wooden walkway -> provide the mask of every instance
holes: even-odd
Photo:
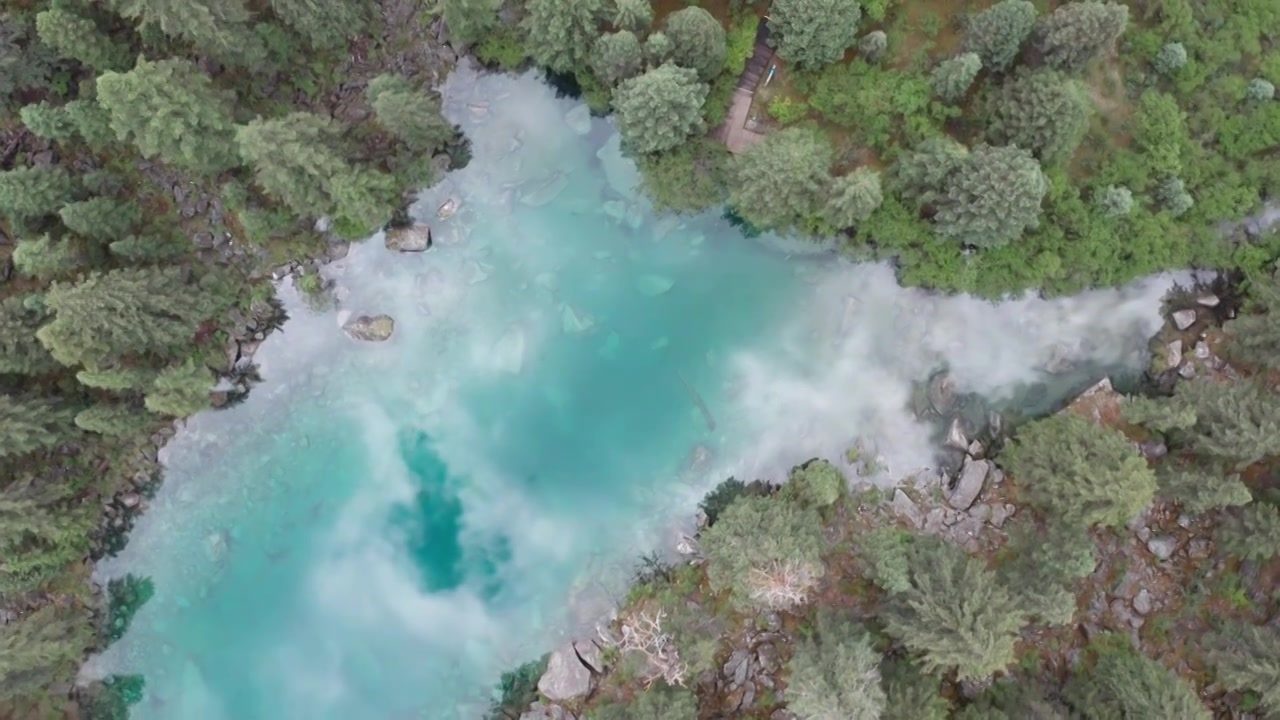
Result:
[[[769,30],[767,21],[762,20],[757,31],[753,55],[748,61],[738,81],[729,112],[723,124],[712,132],[712,137],[725,144],[730,151],[736,153],[741,151],[763,139],[764,135],[750,128],[750,114],[754,93],[767,74],[774,55],[774,49],[768,45]]]

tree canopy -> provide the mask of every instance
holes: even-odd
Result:
[[[769,25],[777,34],[777,46],[780,56],[800,67],[814,68],[836,62],[855,41],[862,10],[857,0],[774,0],[770,8]]]

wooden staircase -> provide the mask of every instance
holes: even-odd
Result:
[[[774,54],[774,49],[768,45],[769,30],[767,21],[762,20],[758,29],[754,47],[754,51],[739,79],[736,87],[753,93],[768,70]]]

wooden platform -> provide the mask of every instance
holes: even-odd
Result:
[[[769,30],[767,21],[762,21],[757,32],[753,53],[739,78],[729,112],[723,124],[712,132],[712,137],[725,144],[730,151],[735,153],[740,152],[763,139],[764,135],[747,127],[747,125],[755,91],[764,80],[774,56],[774,49],[768,45]]]

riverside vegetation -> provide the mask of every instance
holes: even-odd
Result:
[[[213,381],[238,374],[275,317],[266,269],[295,258],[342,251],[337,238],[362,238],[392,219],[405,189],[424,185],[467,151],[427,89],[452,54],[437,43],[435,28],[494,68],[543,67],[601,111],[611,111],[657,205],[681,213],[725,204],[746,229],[838,235],[847,254],[895,260],[904,283],[991,295],[1034,287],[1058,294],[1181,266],[1241,268],[1263,309],[1273,308],[1274,238],[1223,233],[1217,223],[1242,217],[1276,194],[1280,10],[1265,0],[957,3],[829,0],[705,1],[705,8],[635,0],[442,0],[433,4],[207,0],[44,0],[8,4],[0,25],[4,130],[0,199],[6,237],[0,300],[0,545],[0,714],[122,716],[143,679],[122,677],[68,699],[69,681],[85,652],[120,635],[149,590],[145,580],[127,579],[95,598],[85,581],[89,560],[119,543],[128,519],[101,520],[104,504],[140,508],[170,422],[227,399]],[[636,620],[609,653],[626,659],[578,709],[599,717],[693,717],[720,712],[718,695],[697,681],[729,649],[723,638],[760,623],[787,674],[757,707],[811,717],[942,717],[952,702],[963,716],[1199,717],[1205,700],[1243,712],[1277,704],[1274,600],[1263,592],[1273,575],[1278,520],[1270,472],[1276,410],[1266,368],[1277,343],[1274,315],[1249,311],[1227,353],[1250,380],[1192,381],[1166,400],[1132,400],[1123,428],[1056,419],[1024,428],[1001,457],[1020,522],[1063,538],[1049,544],[1012,532],[999,553],[984,555],[888,526],[866,527],[835,466],[809,465],[780,493],[767,484],[727,485],[708,499],[701,566],[654,569],[622,615]],[[1132,646],[1103,632],[1072,657],[1068,600],[1099,574],[1085,556],[1121,537],[1114,529],[1159,496],[1154,517],[1179,503],[1221,558],[1175,565],[1205,586],[1143,627],[1171,642]],[[782,68],[765,102],[776,126],[760,144],[733,158],[704,135],[723,120],[766,11]],[[1129,454],[1119,431],[1161,437],[1171,452],[1153,468]],[[754,522],[776,524],[771,548],[734,540]],[[508,715],[540,673],[528,669],[511,677]],[[328,236],[313,229],[317,214],[331,219]]]

